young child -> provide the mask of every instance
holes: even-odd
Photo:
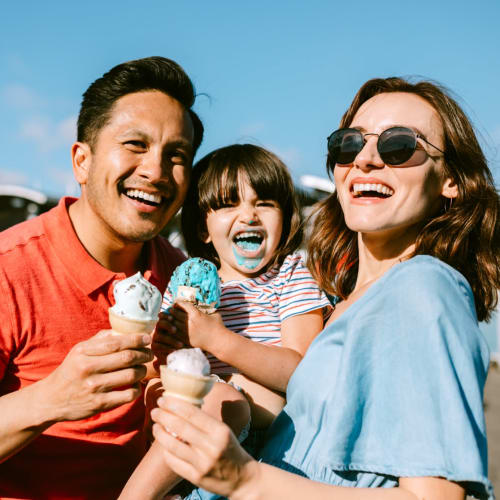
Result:
[[[200,347],[209,355],[211,371],[222,379],[206,397],[203,409],[228,423],[242,442],[246,437],[251,423],[251,436],[245,443],[253,452],[259,445],[263,432],[281,410],[285,402],[284,396],[289,379],[311,342],[322,329],[324,321],[331,311],[330,303],[319,288],[296,251],[302,240],[301,220],[291,177],[285,165],[273,154],[258,146],[246,144],[225,147],[208,154],[194,166],[190,187],[182,212],[182,230],[189,256],[206,258],[216,264],[222,284],[221,302],[216,314],[207,315],[188,302],[172,304],[170,292],[165,293],[162,310],[168,312],[160,320],[153,348],[161,361],[169,351],[185,346]]]

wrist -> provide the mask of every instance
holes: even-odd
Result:
[[[261,484],[262,466],[263,464],[254,459],[250,459],[245,463],[241,469],[241,473],[240,478],[233,492],[230,496],[230,500],[259,500],[261,497],[259,489],[259,485]]]
[[[224,326],[220,325],[216,330],[212,330],[211,335],[207,339],[206,345],[202,349],[210,353],[216,357],[220,360],[226,362],[228,348],[230,348],[231,344],[231,337],[235,334]]]
[[[29,396],[31,403],[30,407],[32,411],[32,417],[36,427],[40,427],[47,428],[60,421],[64,420],[59,410],[59,405],[57,405],[51,396],[51,375],[27,387],[31,393]]]

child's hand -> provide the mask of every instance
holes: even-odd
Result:
[[[209,352],[214,352],[212,347],[217,340],[220,333],[227,330],[224,325],[220,313],[207,314],[198,310],[194,305],[186,301],[177,301],[171,309],[172,323],[176,330],[174,334],[178,340],[193,347],[197,347]]]
[[[175,336],[177,329],[173,324],[171,315],[161,312],[159,315],[159,320],[155,331],[152,338],[152,344],[151,348],[154,355],[154,361],[153,365],[157,371],[159,370],[158,366],[166,363],[166,357],[172,352],[181,348],[190,347],[181,341]]]
[[[145,413],[145,419],[143,429],[149,444],[153,441],[152,431],[152,427],[153,423],[150,414],[151,410],[157,407],[157,401],[159,397],[163,394],[163,387],[160,378],[152,378],[148,383],[144,391],[144,402],[146,410]]]

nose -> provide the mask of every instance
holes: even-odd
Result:
[[[163,156],[160,152],[153,149],[144,154],[140,165],[137,170],[138,175],[153,184],[157,183],[168,178],[171,169],[168,165],[169,162],[163,158]]]
[[[358,154],[354,160],[353,164],[362,170],[370,170],[376,168],[383,168],[385,165],[378,152],[377,147],[378,135],[374,134],[365,134],[366,141],[362,149]]]
[[[249,225],[255,225],[259,220],[258,215],[256,209],[254,205],[249,203],[241,203],[240,208],[240,222]]]

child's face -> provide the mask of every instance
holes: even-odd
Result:
[[[207,243],[212,242],[221,262],[219,274],[223,281],[238,280],[254,277],[265,271],[267,266],[274,256],[281,238],[283,217],[282,211],[277,201],[269,200],[261,200],[244,177],[240,181],[239,202],[231,203],[216,210],[212,210],[207,214],[206,223],[208,234],[204,241]]]

